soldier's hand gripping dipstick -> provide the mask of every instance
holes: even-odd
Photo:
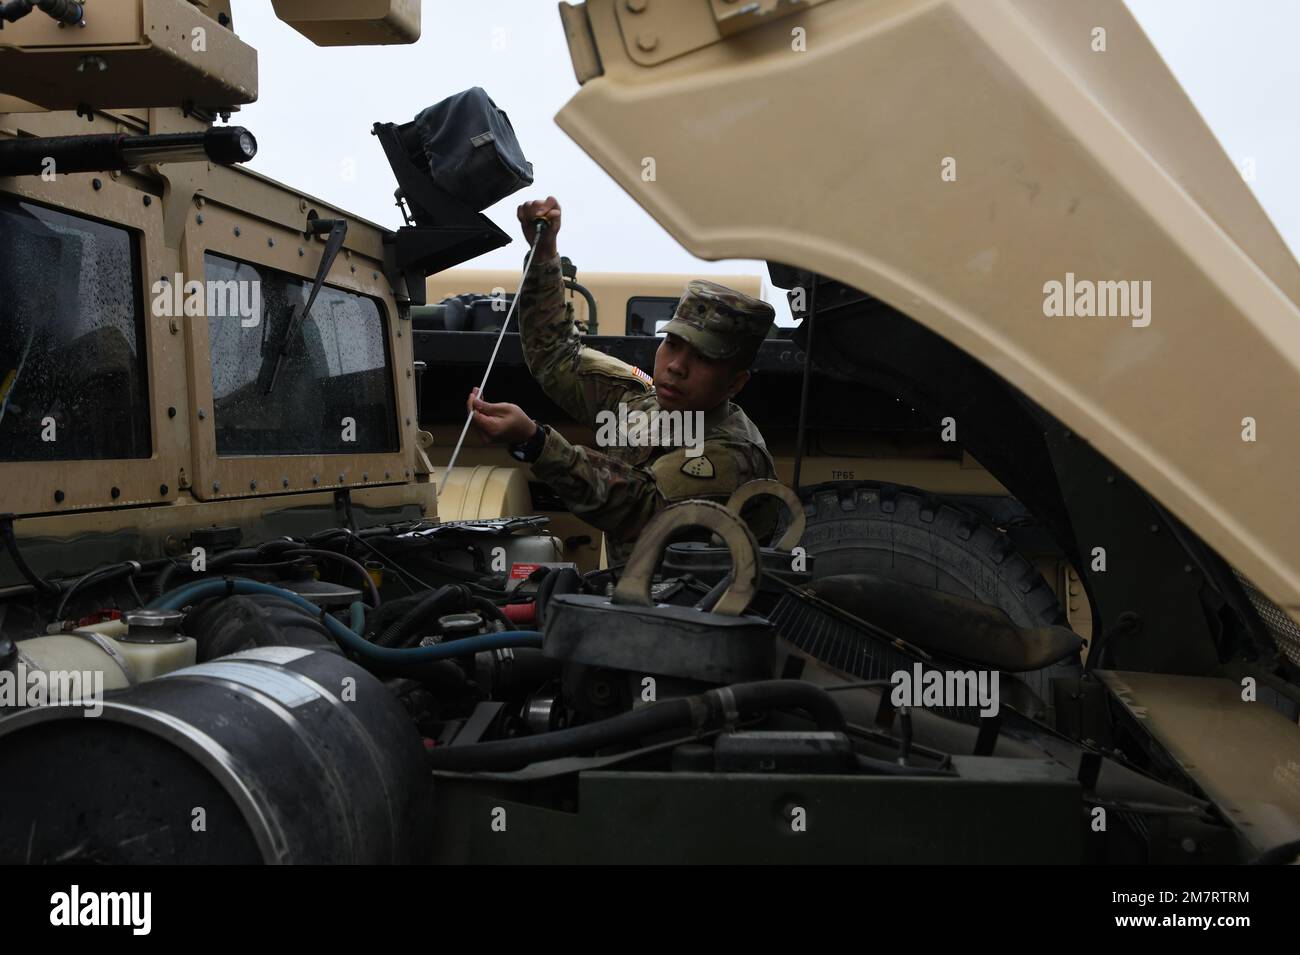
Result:
[[[548,221],[544,213],[533,218],[525,229],[525,237],[530,241],[530,249],[525,261],[525,273],[527,274],[547,233]],[[508,311],[500,329],[493,349],[479,386],[473,390],[472,395],[476,396],[483,391],[519,300],[517,294]],[[471,399],[468,413],[461,432],[437,489],[440,495],[452,473],[464,441],[474,417],[473,397]],[[549,249],[554,251],[554,238],[549,241]],[[556,209],[556,226],[558,230],[558,203]]]
[[[475,429],[487,440],[510,445],[514,458],[531,464],[534,475],[549,485],[575,514],[606,532],[610,559],[621,560],[647,521],[661,508],[679,500],[701,498],[724,502],[741,483],[775,476],[774,465],[759,431],[732,400],[749,379],[752,361],[775,316],[771,305],[710,281],[694,280],[687,285],[656,353],[653,378],[620,360],[584,346],[565,305],[563,280],[556,242],[562,210],[554,197],[522,203],[516,210],[526,239],[532,242],[537,218],[544,218],[549,226],[539,239],[518,297],[519,327],[527,367],[548,396],[579,422],[597,428],[597,448],[574,446],[553,428],[534,420],[516,404],[483,402],[475,388],[468,397],[468,410]],[[771,530],[775,510],[762,508],[751,521],[760,538]]]

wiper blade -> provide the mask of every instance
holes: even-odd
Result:
[[[308,319],[313,304],[334,261],[344,242],[348,228],[346,219],[312,219],[309,224],[311,231],[318,234],[328,229],[329,234],[314,282],[305,305],[295,308],[276,353],[275,361],[265,394],[269,396],[273,391],[285,357],[301,326]]]

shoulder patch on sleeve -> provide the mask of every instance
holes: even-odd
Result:
[[[723,443],[709,441],[704,444],[702,455],[687,458],[684,449],[676,449],[653,460],[649,465],[659,492],[668,502],[690,499],[715,499],[725,501],[741,482],[741,464],[737,453]]]
[[[638,368],[611,355],[606,354],[590,347],[585,347],[581,350],[578,373],[583,376],[598,376],[617,383],[619,387],[641,394],[648,392],[652,386],[652,379]]]
[[[707,479],[715,476],[715,467],[706,454],[687,459],[680,469],[682,473],[698,478]]]

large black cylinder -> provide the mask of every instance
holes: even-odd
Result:
[[[432,785],[420,737],[399,703],[374,676],[336,654],[295,647],[261,647],[183,669],[106,697],[101,716],[86,718],[84,708],[42,707],[0,720],[0,779],[5,780],[5,797],[0,802],[0,862],[365,863],[421,862],[431,857]]]

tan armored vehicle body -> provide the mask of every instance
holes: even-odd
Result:
[[[419,514],[432,506],[415,441],[413,390],[406,386],[412,351],[393,290],[384,276],[383,229],[243,168],[209,162],[149,162],[118,171],[63,174],[54,159],[47,175],[4,179],[5,200],[113,224],[116,235],[138,237],[138,267],[110,276],[136,295],[133,329],[144,337],[133,344],[144,380],[131,384],[149,403],[129,411],[147,418],[143,455],[123,460],[8,460],[4,510],[26,515],[19,536],[55,539],[86,533],[120,536],[117,547],[95,553],[96,560],[122,559],[130,551],[152,555],[178,551],[181,539],[195,526],[243,523],[284,507],[331,507],[333,488],[357,488],[356,505]],[[380,317],[379,338],[389,357],[391,413],[397,429],[381,451],[351,454],[232,455],[218,447],[209,325],[195,318],[195,296],[182,283],[205,275],[205,255],[252,262],[276,274],[311,282],[325,250],[327,234],[309,232],[312,219],[347,221],[347,236],[324,281],[339,292],[336,308],[353,301],[372,302]],[[63,92],[0,117],[0,129],[17,138],[78,133],[165,134],[207,131],[205,105],[236,106],[256,99],[256,54],[229,30],[229,3],[194,4],[174,1],[99,3],[75,50],[57,49],[67,32],[39,12],[7,27],[0,39],[0,62],[17,91],[33,97],[57,87],[52,78],[74,72],[78,61],[104,73],[104,107],[87,120],[65,111],[77,105]],[[346,4],[276,4],[283,16],[319,43],[347,25],[343,20],[315,17]],[[412,42],[418,35],[418,13],[357,18],[357,29],[383,30],[367,37],[368,42]],[[50,573],[74,574],[87,553],[66,552]],[[53,443],[73,440],[79,421],[57,421]]]
[[[0,859],[37,862],[629,861],[685,861],[1180,862],[1293,861],[1299,836],[1300,552],[1291,484],[1300,453],[1300,268],[1121,2],[1022,0],[599,0],[558,6],[579,89],[555,121],[695,256],[763,260],[800,326],[763,342],[745,408],[763,428],[784,486],[745,486],[727,503],[690,501],[657,513],[627,565],[600,570],[600,538],[495,450],[468,445],[439,502],[436,485],[497,336],[431,312],[448,294],[516,287],[517,274],[455,278],[456,269],[510,239],[480,211],[533,181],[508,119],[478,86],[440,100],[413,120],[372,127],[393,169],[405,224],[390,230],[240,167],[257,149],[236,110],[257,98],[256,51],[240,40],[222,0],[45,0],[0,4],[0,791]],[[681,275],[639,289],[623,275],[573,304],[594,346],[643,367]],[[273,2],[277,15],[319,45],[417,41],[418,1]],[[491,386],[544,410],[509,333]],[[786,503],[784,526],[760,542],[742,518],[746,501],[770,492]],[[778,808],[795,788],[833,822],[794,840]],[[476,835],[510,785],[511,839]],[[189,811],[202,803],[222,839],[195,838]],[[19,674],[39,672],[59,691],[14,694]],[[147,773],[166,784],[148,801],[120,782]],[[441,95],[469,84],[440,76]]]

